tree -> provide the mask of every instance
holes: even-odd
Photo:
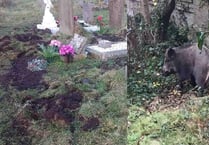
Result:
[[[161,1],[158,5],[156,11],[158,12],[154,14],[157,14],[158,22],[157,37],[157,42],[161,42],[167,40],[167,31],[169,24],[170,17],[175,8],[176,2],[175,0],[161,0]]]
[[[59,0],[59,9],[60,25],[60,32],[68,35],[73,35],[74,31],[74,27],[73,12],[73,1],[71,0]]]
[[[140,1],[141,7],[140,12],[142,15],[144,20],[145,26],[145,28],[144,29],[148,31],[144,33],[147,36],[143,37],[147,39],[144,41],[155,43],[166,41],[168,37],[167,36],[167,30],[169,26],[170,17],[175,8],[176,2],[176,0],[160,0],[151,12],[149,10],[148,0],[142,0]],[[152,23],[152,28],[151,26]],[[153,40],[155,41],[150,41]]]
[[[123,22],[124,10],[125,0],[109,0],[108,7],[109,5],[109,25],[111,28],[115,28],[120,29],[122,26]]]
[[[149,24],[150,24],[151,21],[149,9],[149,5],[148,0],[141,0],[141,4],[142,14],[144,18],[146,23]]]

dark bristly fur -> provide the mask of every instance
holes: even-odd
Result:
[[[209,50],[204,45],[201,51],[198,47],[196,42],[195,44],[190,44],[182,46],[183,47],[170,48],[166,50],[164,63],[163,68],[163,73],[164,75],[168,75],[174,73],[176,73],[178,77],[180,82],[180,86],[182,87],[182,81],[191,79],[191,83],[194,87],[196,85],[202,89],[204,89],[208,80],[209,70]]]

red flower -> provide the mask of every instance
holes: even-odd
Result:
[[[100,23],[101,22],[103,18],[102,16],[98,16],[97,19]]]
[[[78,20],[78,16],[74,16],[73,18],[75,22],[76,21]]]

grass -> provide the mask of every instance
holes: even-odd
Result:
[[[35,23],[37,24],[39,21],[41,24],[42,18],[42,13],[40,10],[38,3],[34,3],[33,1],[27,0],[25,1],[19,0],[15,1],[12,1],[12,6],[8,8],[7,7],[5,8],[1,7],[0,12],[1,13],[0,18],[0,24],[1,28],[0,33],[1,31],[1,36],[8,34],[15,34],[17,31],[18,30],[14,30],[15,28],[19,30],[18,31],[24,31],[24,27],[29,27]],[[32,11],[27,11],[31,9]],[[22,10],[25,9],[25,11]],[[21,29],[18,28],[21,27]],[[31,17],[28,17],[29,16]]]
[[[83,92],[84,96],[83,102],[79,111],[78,114],[81,114],[82,116],[89,117],[93,116],[95,117],[99,117],[101,124],[99,128],[90,132],[85,132],[77,129],[74,134],[74,140],[77,145],[90,144],[106,144],[107,141],[111,144],[124,144],[126,141],[126,127],[123,125],[127,123],[126,122],[127,111],[126,106],[126,88],[123,69],[109,71],[101,75],[100,71],[97,67],[99,66],[100,62],[95,62],[95,60],[90,59],[86,59],[84,64],[84,60],[78,61],[73,63],[69,65],[61,64],[63,65],[55,65],[59,67],[55,67],[54,68],[55,64],[51,64],[48,68],[52,71],[46,77],[52,81],[56,79],[61,81],[58,83],[65,83],[71,81],[70,85],[75,87],[79,89]],[[88,78],[94,83],[85,85],[80,83],[79,79],[83,77]],[[88,63],[88,69],[80,69],[87,65]],[[108,91],[107,86],[111,86]],[[66,79],[66,77],[70,78],[72,79]],[[62,78],[57,78],[59,76]]]
[[[54,79],[59,80],[63,80],[56,77],[59,76],[63,77],[65,76],[71,78],[71,85],[75,87],[80,89],[84,93],[84,97],[82,105],[79,111],[79,114],[88,117],[94,116],[99,117],[101,122],[101,126],[97,130],[90,132],[83,132],[78,129],[73,136],[76,136],[77,144],[89,144],[98,143],[105,144],[106,141],[112,144],[124,143],[126,140],[124,139],[126,130],[125,123],[126,125],[126,118],[127,114],[126,105],[126,88],[124,76],[125,75],[123,69],[117,70],[108,71],[101,76],[100,71],[97,67],[102,63],[91,59],[84,60],[78,61],[66,66],[64,64],[55,66],[59,66],[55,68],[53,63],[48,68],[53,71],[49,75],[53,81]],[[79,82],[82,77],[88,78],[94,83],[90,84],[83,84]],[[88,69],[80,69],[83,67],[88,67]],[[108,86],[110,86],[108,91],[107,88]]]
[[[208,108],[208,97],[203,99],[194,99],[189,101],[181,108],[173,110],[172,109],[163,111],[156,111],[151,114],[139,107],[133,105],[130,109],[130,113],[129,117],[130,125],[128,133],[128,145],[136,145],[138,141],[142,145],[150,145],[154,144],[165,145],[175,145],[182,144],[187,145],[191,144],[195,145],[198,144],[203,145],[209,143],[208,136],[208,130],[209,132],[208,123]]]
[[[126,144],[126,126],[127,120],[126,85],[125,74],[123,66],[117,70],[114,69],[105,71],[100,68],[102,62],[96,59],[88,58],[80,60],[76,60],[72,63],[68,64],[63,63],[59,58],[48,63],[47,71],[42,80],[49,85],[49,89],[43,90],[29,89],[20,91],[11,86],[6,89],[0,88],[0,144],[8,144],[16,145],[22,144],[22,142],[34,145],[66,145],[70,144],[83,145],[92,145],[96,144],[107,145],[105,144],[114,145],[119,144],[121,145]],[[18,126],[15,130],[12,126],[13,120],[17,117],[26,115],[27,119],[27,112],[24,111],[24,107],[22,101],[24,97],[33,96],[33,99],[38,98],[50,97],[65,93],[73,88],[81,91],[84,97],[80,109],[77,110],[77,115],[81,115],[87,117],[99,117],[100,124],[97,129],[89,131],[83,131],[81,128],[81,123],[77,117],[76,120],[72,126],[75,127],[75,131],[71,132],[71,126],[63,127],[47,121],[43,119],[37,120],[29,120],[30,127],[28,129],[28,135],[20,135],[18,131],[22,126]],[[1,36],[8,35],[13,35],[23,33],[27,30],[33,27],[38,23],[41,23],[43,15],[43,11],[39,11],[39,5],[33,1],[16,0],[11,7],[0,9],[1,14],[0,19],[1,30],[0,28]],[[28,48],[28,44],[24,44],[15,40],[10,44],[18,50],[27,52]],[[69,37],[58,34],[57,39],[65,41],[69,40]],[[52,36],[43,36],[46,40],[50,40]],[[84,79],[90,80],[85,83]],[[110,61],[109,64],[114,63]]]

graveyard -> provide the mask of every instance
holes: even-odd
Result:
[[[178,50],[187,50],[186,45],[198,43],[201,39],[197,35],[208,31],[208,5],[208,1],[188,0],[159,0],[161,1],[154,0],[150,1],[142,0],[138,1],[129,1],[128,25],[132,31],[128,36],[129,56],[128,63],[128,74],[129,76],[127,81],[128,91],[127,91],[129,103],[128,108],[129,112],[128,119],[128,134],[127,139],[128,145],[202,145],[209,144],[208,107],[208,84],[202,96],[198,95],[198,90],[193,89],[194,87],[189,79],[183,82],[183,87],[179,88],[178,70],[173,69],[175,73],[168,76],[163,75],[163,69],[166,63],[176,64],[174,60],[184,60],[192,58],[189,54],[184,57],[166,57],[167,50],[175,49]],[[208,46],[208,41],[203,39],[202,44]],[[178,61],[175,66],[179,66],[181,65]],[[187,68],[187,66],[183,64],[183,68]],[[196,45],[197,50],[201,49]],[[208,35],[204,37],[208,39]],[[190,73],[186,72],[186,76]],[[177,56],[179,54],[175,51]]]
[[[16,0],[16,1],[7,0],[5,1],[0,1],[0,100],[0,144],[23,145],[85,145],[83,144],[92,145],[96,144],[107,145],[126,144],[127,105],[126,96],[126,74],[127,48],[126,39],[123,33],[119,30],[113,29],[108,27],[109,19],[107,4],[94,1],[83,3],[74,1],[73,6],[75,28],[73,36],[61,33],[59,23],[58,2],[57,0],[45,1]],[[61,53],[58,49],[58,42],[62,43],[63,49],[70,49],[72,59],[66,62],[62,58]],[[102,28],[96,31],[87,29],[91,26],[98,28],[98,20],[102,21]],[[87,19],[91,17],[88,23],[85,20],[83,23],[83,18]],[[46,7],[51,5],[52,3],[53,7]]]

